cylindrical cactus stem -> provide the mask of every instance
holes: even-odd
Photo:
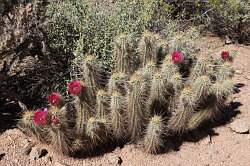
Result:
[[[158,47],[157,45],[158,49],[158,62],[161,62],[164,58],[169,52],[169,44],[167,40],[161,39],[158,43]]]
[[[102,72],[98,62],[97,61],[96,57],[92,55],[87,55],[85,58],[83,65],[83,69],[84,75],[83,74],[85,84],[88,89],[88,94],[90,98],[95,98],[97,91],[101,88],[102,84],[106,81],[102,80],[103,75],[101,74],[104,72]]]
[[[75,124],[76,130],[76,134],[80,137],[84,136],[85,131],[85,127],[88,120],[92,115],[92,113],[90,109],[91,108],[85,101],[81,101],[77,98],[75,101],[76,115],[76,126]]]
[[[146,152],[155,154],[160,152],[160,151],[164,146],[164,136],[166,131],[166,127],[164,121],[162,117],[157,115],[154,115],[150,120],[146,130],[146,133],[144,137],[143,144],[146,151]]]
[[[225,101],[228,97],[234,93],[234,84],[232,80],[227,80],[223,81],[219,81],[212,85],[209,92],[212,97],[214,96],[216,100],[216,102],[218,106],[221,105],[223,106]]]
[[[133,54],[133,44],[132,40],[130,36],[126,34],[120,34],[116,39],[114,43],[114,50],[115,68],[115,72],[127,73],[127,74],[133,71],[133,69],[134,71],[132,62]]]
[[[157,65],[154,61],[150,60],[146,65],[143,69],[142,67],[143,76],[144,74],[145,78],[149,79],[147,80],[152,80],[153,77],[155,72],[157,71]]]
[[[172,130],[173,132],[181,134],[182,133],[186,131],[187,127],[187,125],[186,127],[188,121],[191,117],[194,112],[195,105],[194,104],[193,100],[194,92],[191,87],[185,87],[182,91],[180,96],[180,100],[178,106],[178,107],[171,117],[170,118],[168,122],[168,128]]]
[[[18,127],[19,129],[28,135],[31,136],[35,134],[34,131],[35,133],[35,125],[33,121],[34,117],[34,111],[24,111],[22,114],[20,121],[19,119]]]
[[[70,139],[71,135],[72,132],[70,130],[68,126],[68,120],[66,117],[66,108],[65,106],[60,109],[57,107],[53,107],[50,109],[51,119],[50,118],[51,125],[49,131],[49,135],[51,140],[50,144],[56,151],[64,154],[68,154],[71,152],[72,152]]]
[[[162,114],[167,113],[168,101],[169,97],[173,94],[173,87],[171,83],[170,83],[166,80],[161,72],[156,72],[154,75],[150,89],[149,100],[148,104],[149,108],[148,113],[150,114],[154,113],[153,114],[157,113],[158,114]]]
[[[161,71],[164,76],[167,80],[171,79],[171,78],[174,74],[179,73],[178,68],[172,61],[170,57],[171,56],[166,56],[162,64]]]
[[[211,118],[212,118],[213,111],[213,107],[209,108],[207,108],[199,111],[193,114],[191,118],[188,121],[187,126],[188,130],[193,130],[197,128],[203,123],[210,119]]]
[[[148,87],[147,82],[144,78],[142,73],[138,72],[137,72],[132,75],[132,76],[130,80],[130,88],[129,92],[127,96],[128,104],[128,133],[130,134],[130,138],[132,142],[134,142],[138,140],[141,136],[143,132],[143,130],[146,113],[144,110],[146,106],[145,99],[147,92]]]
[[[196,79],[201,76],[206,75],[211,75],[213,73],[214,63],[211,57],[207,56],[200,56],[197,60],[195,64],[193,69],[191,71],[190,80],[192,80],[192,81]]]
[[[123,73],[119,73],[119,72],[117,73],[113,73],[110,78],[108,84],[108,91],[109,95],[112,95],[113,92],[117,91],[123,95],[125,95],[127,93],[127,89],[126,89],[128,82],[128,78],[127,74]]]
[[[92,148],[93,148],[103,143],[107,140],[108,136],[107,130],[106,127],[106,122],[105,122],[94,117],[90,117],[92,118],[89,118],[86,126],[86,136],[89,137],[91,144]]]
[[[158,62],[158,51],[159,49],[157,43],[160,38],[159,35],[153,33],[148,31],[144,32],[141,39],[140,40],[138,48],[139,51],[140,61],[141,64],[144,68],[148,61],[153,61],[156,65]]]
[[[222,64],[217,67],[217,72],[215,73],[216,79],[217,81],[221,81],[229,79],[233,77],[234,73],[234,71],[232,67],[232,63],[228,62],[226,62]]]
[[[111,112],[110,115],[110,124],[113,136],[118,140],[124,139],[126,138],[125,123],[124,113],[125,107],[125,100],[124,96],[123,96],[118,92],[116,91],[112,93],[110,107]]]
[[[173,88],[175,94],[178,94],[182,89],[184,84],[183,83],[183,79],[180,73],[176,73],[173,75],[172,76],[168,81],[168,82],[172,84],[172,88]]]
[[[104,90],[99,90],[97,93],[96,102],[97,108],[97,112],[96,117],[99,119],[106,119],[108,114],[109,104],[109,99],[110,101],[108,93]]]
[[[192,89],[194,89],[194,102],[199,103],[201,103],[205,101],[208,97],[208,95],[211,84],[210,78],[207,76],[201,76],[199,77],[194,81],[192,85]]]

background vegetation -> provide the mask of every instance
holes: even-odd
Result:
[[[38,101],[46,97],[50,92],[55,91],[65,92],[65,87],[58,86],[63,84],[74,78],[80,77],[80,71],[79,64],[86,53],[93,54],[97,56],[99,60],[105,67],[108,72],[113,66],[113,51],[115,36],[121,33],[130,33],[132,37],[133,46],[136,48],[136,44],[142,33],[146,29],[156,32],[163,36],[169,40],[176,40],[176,36],[186,29],[187,27],[195,25],[201,30],[209,30],[223,36],[227,36],[234,41],[248,44],[250,33],[250,0],[196,0],[192,1],[186,0],[115,0],[111,1],[105,0],[101,1],[93,0],[67,0],[61,1],[39,0],[0,0],[0,37],[1,41],[0,46],[0,57],[1,63],[0,67],[1,91],[1,98],[5,99],[14,97],[14,100],[20,100],[28,104],[32,102],[39,103]],[[19,72],[10,72],[20,68]],[[191,36],[186,33],[186,37]],[[27,59],[31,59],[27,64]],[[137,53],[134,54],[136,59]]]

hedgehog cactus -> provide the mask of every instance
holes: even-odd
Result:
[[[53,93],[48,99],[51,106],[49,110],[39,110],[35,112],[25,111],[19,123],[20,129],[30,135],[38,137],[39,140],[49,144],[59,151],[68,154],[79,150],[88,151],[104,145],[110,141],[115,140],[119,143],[128,141],[132,143],[141,143],[146,151],[150,153],[158,153],[163,148],[170,137],[165,136],[176,136],[197,128],[205,122],[217,117],[222,112],[225,107],[228,97],[234,93],[234,86],[232,79],[234,72],[231,66],[233,57],[225,51],[221,54],[221,59],[216,59],[210,56],[194,56],[187,53],[187,49],[183,48],[186,44],[182,42],[182,47],[173,45],[157,34],[147,31],[142,36],[137,49],[140,61],[137,65],[139,67],[135,72],[134,61],[131,57],[137,53],[133,48],[130,36],[124,34],[116,38],[114,48],[115,67],[111,72],[110,78],[106,78],[110,74],[104,72],[95,57],[91,55],[86,56],[83,63],[83,78],[80,80],[75,80],[69,83],[68,88],[68,92],[75,97],[75,101],[65,104],[61,95],[57,93]]]

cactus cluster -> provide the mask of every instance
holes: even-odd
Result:
[[[132,55],[134,55],[129,35],[123,34],[116,39],[114,50],[115,66],[111,73],[105,73],[94,56],[90,55],[86,55],[84,60],[83,67],[84,77],[80,80],[74,80],[68,84],[68,92],[76,98],[73,102],[65,103],[62,96],[57,93],[53,93],[48,99],[51,106],[49,109],[41,109],[34,112],[30,111],[24,112],[19,124],[20,129],[29,135],[36,136],[39,140],[52,146],[60,152],[67,154],[72,154],[77,151],[84,151],[88,152],[113,141],[117,143],[135,143],[141,145],[146,152],[153,153],[158,153],[163,150],[169,136],[182,134],[191,130],[198,128],[203,123],[216,117],[225,107],[227,98],[234,92],[234,85],[232,81],[233,71],[231,66],[232,58],[228,53],[222,52],[222,58],[214,58],[210,56],[193,56],[186,55],[180,50],[175,50],[169,53],[170,48],[166,41],[161,36],[147,31],[142,37],[138,44],[138,48],[140,63],[135,68]]]

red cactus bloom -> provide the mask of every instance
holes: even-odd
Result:
[[[60,119],[58,117],[54,116],[53,115],[51,120],[54,125],[58,125],[60,123]]]
[[[74,95],[76,95],[80,94],[82,87],[81,82],[79,80],[75,80],[71,82],[68,84],[68,92]]]
[[[230,57],[230,55],[228,51],[222,51],[221,54],[221,58],[224,60],[228,60]]]
[[[184,56],[182,52],[178,51],[174,51],[172,54],[172,61],[176,64],[181,64],[183,62],[184,58]]]
[[[56,106],[58,106],[61,102],[62,98],[60,93],[55,92],[53,93],[52,94],[48,96],[48,101],[51,105]]]
[[[35,125],[41,125],[43,126],[47,124],[48,111],[47,108],[43,108],[45,109],[39,109],[34,113],[34,117],[33,122],[34,120]]]

